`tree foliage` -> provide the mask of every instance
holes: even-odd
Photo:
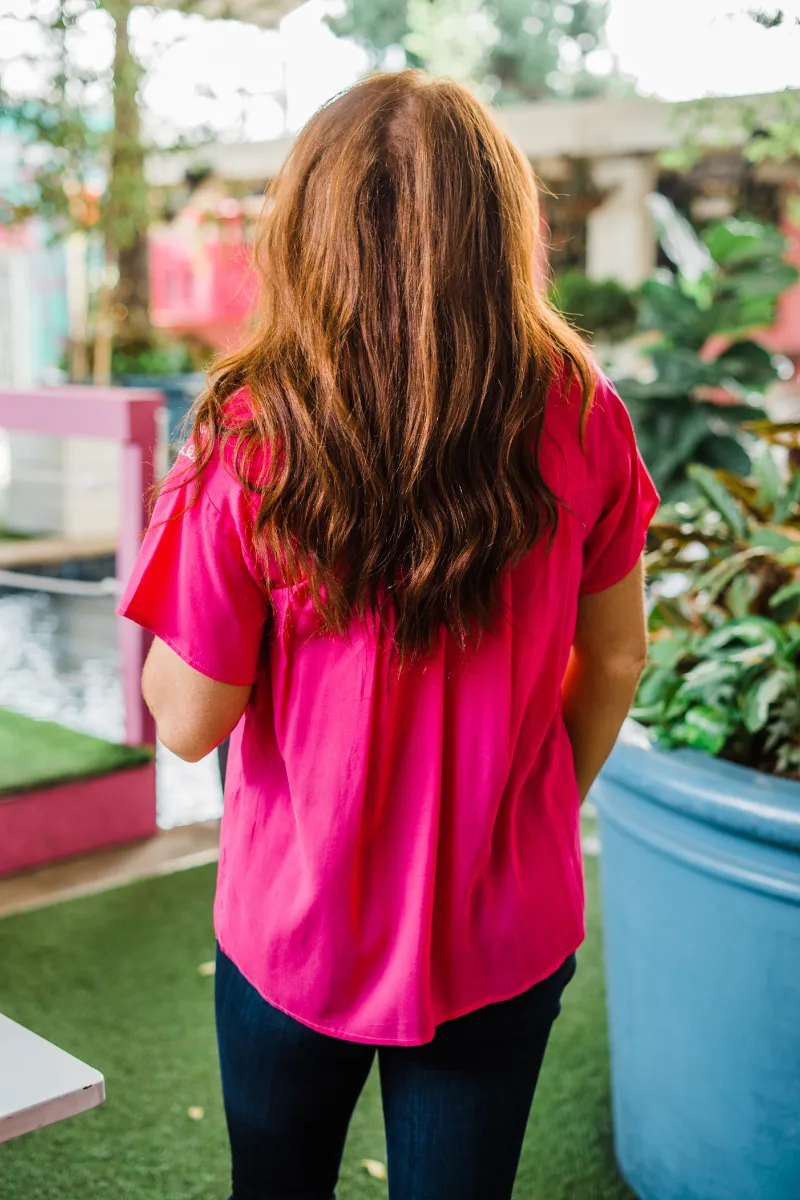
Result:
[[[451,0],[346,0],[345,15],[329,21],[335,33],[356,39],[371,52],[378,65],[393,48],[402,47],[408,63],[473,84],[496,103],[501,104],[565,96],[576,97],[598,95],[621,83],[611,69],[612,62],[588,56],[605,49],[604,32],[609,6],[605,0]]]
[[[500,39],[500,33],[491,13],[487,10],[482,0],[441,0],[436,6],[428,0],[407,0],[408,31],[403,35],[403,44],[406,51],[435,74],[443,75],[465,82],[478,82],[479,89],[490,95],[493,89],[486,84],[493,47]]]
[[[792,14],[783,8],[774,8],[766,9],[760,8],[748,10],[749,16],[760,25],[767,29],[777,28],[792,21],[800,25],[800,14]]]
[[[37,72],[42,82],[35,94],[22,94],[7,88],[6,71],[0,71],[0,110],[20,144],[21,178],[9,181],[0,195],[0,222],[11,225],[35,213],[62,228],[98,225],[103,215],[100,206],[92,200],[103,195],[106,154],[112,122],[110,97],[113,80],[110,63],[82,64],[74,52],[75,39],[84,20],[99,10],[98,0],[57,0],[55,4],[35,3],[26,15],[6,16],[6,22],[14,21],[25,50],[5,65],[7,69],[22,65]]]
[[[143,132],[140,105],[145,69],[131,50],[129,23],[135,0],[31,0],[3,17],[26,48],[24,53],[0,61],[0,110],[19,150],[19,170],[0,193],[0,224],[16,224],[34,215],[45,220],[56,235],[91,229],[102,242],[106,264],[118,275],[113,298],[102,292],[106,315],[98,318],[106,333],[113,320],[117,343],[131,350],[145,351],[153,339],[149,318],[148,235],[150,200],[144,165],[151,146]],[[89,59],[80,42],[88,25],[105,22],[111,54]],[[36,83],[26,89],[8,83],[23,65]],[[176,139],[176,148],[190,144],[189,139]]]
[[[680,172],[688,171],[711,150],[734,150],[750,163],[769,161],[782,163],[800,159],[800,91],[789,89],[770,95],[740,98],[707,97],[676,106],[673,119],[678,143],[660,155],[664,168]]]
[[[40,85],[37,94],[21,97],[7,88],[4,76],[0,74],[0,100],[21,146],[24,179],[14,194],[0,196],[0,220],[11,224],[34,214],[49,221],[56,234],[76,229],[95,229],[102,238],[107,266],[115,268],[118,276],[113,301],[102,291],[107,315],[99,315],[99,328],[107,342],[115,315],[117,340],[144,345],[150,341],[147,245],[149,202],[144,168],[147,149],[142,137],[138,95],[144,71],[130,50],[128,26],[132,0],[42,0],[35,1],[28,14],[16,19],[29,30],[33,57],[38,62]],[[85,63],[77,45],[82,23],[96,18],[105,19],[113,38],[113,61]],[[100,377],[107,368],[109,350],[106,346]]]

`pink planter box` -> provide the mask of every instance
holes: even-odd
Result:
[[[118,844],[144,839],[156,833],[155,765],[154,761],[115,772],[19,793],[0,796],[0,876]]]

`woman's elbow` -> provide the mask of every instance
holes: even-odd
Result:
[[[640,644],[632,645],[624,650],[609,654],[606,665],[607,672],[615,678],[637,683],[647,664],[648,649],[646,640]]]
[[[647,642],[643,641],[616,647],[608,647],[602,651],[595,650],[588,654],[578,655],[585,667],[607,680],[608,684],[624,686],[637,683],[647,663]]]
[[[183,727],[178,723],[172,723],[168,721],[157,721],[157,734],[160,741],[169,751],[186,762],[195,763],[206,757],[217,745],[218,741],[209,736],[203,736],[202,732]]]
[[[156,638],[144,668],[142,679],[143,697],[155,721],[159,739],[166,748],[186,762],[196,762],[208,755],[233,729],[243,714],[250,697],[252,685],[234,685],[218,682],[193,669],[169,647]]]

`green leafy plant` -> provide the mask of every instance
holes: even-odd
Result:
[[[724,152],[736,151],[748,163],[774,162],[787,163],[800,156],[800,129],[797,118],[798,94],[796,89],[787,89],[781,92],[740,98],[726,97],[706,97],[675,106],[671,115],[671,123],[675,133],[675,144],[660,154],[660,162],[665,169],[682,173],[690,171],[711,151]]]
[[[800,465],[800,423],[775,425],[763,421],[752,428],[763,446],[750,480],[697,464],[689,468],[698,497],[660,510],[647,560],[655,601],[650,614],[651,650],[649,665],[642,678],[632,716],[653,729],[661,743],[669,747],[694,747],[764,771],[800,779]]]
[[[741,423],[764,416],[758,406],[765,389],[779,376],[775,358],[751,336],[774,322],[779,296],[798,279],[796,270],[783,261],[785,241],[775,226],[749,219],[731,219],[710,225],[700,238],[664,197],[654,197],[654,212],[662,244],[678,270],[676,274],[665,271],[642,286],[638,328],[654,335],[644,350],[648,368],[637,378],[618,378],[614,381],[630,409],[644,458],[663,497],[673,500],[689,492],[687,466],[693,462],[747,476],[751,467],[747,436],[742,434]]]
[[[169,376],[178,374],[203,371],[207,369],[213,353],[208,348],[189,340],[177,342],[154,338],[150,345],[130,350],[125,347],[114,347],[112,359],[112,378],[119,379],[131,375]]]
[[[637,304],[634,295],[616,280],[593,280],[581,272],[572,271],[561,274],[557,277],[551,290],[551,298],[567,319],[584,331],[595,336],[615,341],[627,338],[634,330],[637,318]]]

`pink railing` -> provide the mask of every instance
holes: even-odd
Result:
[[[157,440],[157,413],[163,402],[163,395],[157,390],[67,385],[59,388],[20,389],[0,387],[0,429],[62,437],[96,437],[114,440],[121,445],[120,476],[120,520],[116,557],[116,575],[119,580],[126,581],[132,569],[146,522],[146,498],[154,481],[154,465]],[[148,635],[129,621],[118,620],[118,640],[121,662],[125,719],[125,739],[128,744],[152,744],[156,741],[153,721],[141,697],[140,676],[149,641]]]

